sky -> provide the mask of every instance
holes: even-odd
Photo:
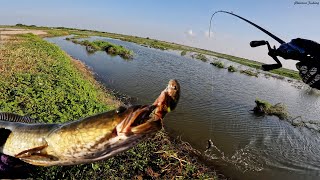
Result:
[[[250,20],[271,32],[286,42],[298,37],[303,38],[310,39],[320,43],[320,0],[258,0],[162,0],[93,0],[89,1],[77,0],[56,0],[52,1],[36,0],[0,0],[0,25],[13,25],[19,23],[30,25],[45,26],[61,26],[104,31],[153,38],[201,48],[215,51],[267,63],[275,63],[267,54],[267,47],[263,46],[255,48],[249,46],[250,41],[255,40],[267,40],[273,45],[279,46],[279,44],[259,30],[245,22],[229,14],[219,13],[214,16],[212,23],[211,35],[209,38],[209,23],[212,13],[218,10],[232,11],[232,12]],[[285,60],[281,60],[286,68],[294,68],[295,61]]]

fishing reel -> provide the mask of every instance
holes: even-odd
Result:
[[[278,56],[282,57],[284,59],[288,59],[295,60],[303,62],[310,61],[312,61],[314,57],[307,53],[305,49],[299,46],[296,42],[298,39],[293,39],[293,40],[287,43],[283,43],[277,48],[274,46],[272,49],[268,41],[263,40],[257,41],[251,41],[250,44],[251,47],[259,47],[257,46],[267,45],[268,49],[268,55],[274,59],[277,63],[275,64],[266,64],[262,65],[262,69],[266,71],[268,71],[282,67],[281,63],[277,57]],[[299,39],[301,42],[305,40]]]
[[[210,37],[211,22],[214,15],[218,13],[224,13],[229,14],[238,18],[250,24],[263,32],[268,35],[279,43],[281,45],[277,48],[274,46],[272,49],[270,45],[266,40],[255,41],[251,41],[250,44],[251,47],[256,47],[264,45],[267,45],[269,51],[268,54],[271,57],[276,61],[276,64],[263,64],[262,67],[263,70],[268,71],[275,69],[281,68],[282,64],[277,57],[278,55],[284,59],[288,59],[300,61],[296,65],[297,69],[299,70],[299,74],[302,78],[305,83],[312,87],[320,90],[320,81],[319,75],[320,73],[316,74],[318,69],[320,68],[319,62],[317,62],[317,59],[320,59],[320,55],[319,51],[320,45],[316,42],[310,40],[299,38],[293,39],[289,42],[286,42],[276,36],[265,29],[254,23],[242,17],[231,12],[221,10],[213,13],[210,20],[209,33]],[[309,73],[306,75],[307,71]]]
[[[282,66],[282,65],[278,58],[277,57],[277,50],[275,46],[272,49],[268,41],[262,40],[258,40],[260,41],[252,41],[250,42],[250,46],[254,48],[255,47],[261,46],[263,45],[267,45],[268,49],[269,50],[268,55],[274,59],[277,63],[275,64],[264,64],[262,65],[262,69],[265,71],[269,71],[275,69],[281,68]]]
[[[262,69],[266,71],[271,71],[269,70],[277,69],[282,67],[282,65],[277,56],[279,56],[285,59],[290,59],[305,62],[316,59],[313,56],[308,53],[307,52],[305,48],[302,44],[314,44],[312,45],[317,46],[319,45],[315,42],[309,40],[299,39],[301,38],[294,39],[287,43],[265,29],[254,23],[242,17],[231,12],[221,10],[213,13],[210,20],[209,33],[210,37],[211,22],[214,15],[218,13],[224,13],[229,14],[243,20],[248,23],[265,33],[275,40],[280,43],[280,45],[277,49],[275,46],[272,49],[268,41],[263,40],[257,41],[251,41],[250,44],[251,47],[255,47],[265,45],[267,45],[269,51],[268,54],[270,56],[276,61],[276,64],[266,64],[262,65]],[[296,42],[299,41],[300,43]],[[319,50],[314,50],[317,51]]]

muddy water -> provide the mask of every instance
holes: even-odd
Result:
[[[60,37],[47,39],[49,41],[57,44],[70,55],[83,61],[96,73],[98,79],[108,87],[135,98],[137,103],[151,103],[159,94],[170,78],[179,79],[182,89],[182,95],[176,111],[168,115],[165,122],[166,126],[174,135],[178,135],[202,152],[206,149],[207,139],[212,139],[217,149],[212,149],[206,152],[209,161],[218,167],[225,174],[235,179],[317,179],[320,175],[320,133],[303,127],[294,127],[286,121],[282,121],[275,117],[256,117],[249,111],[255,106],[254,102],[257,97],[267,100],[272,103],[285,102],[292,117],[301,116],[303,120],[318,121],[320,112],[320,97],[318,92],[311,91],[307,88],[297,89],[288,82],[271,78],[267,79],[263,77],[256,78],[237,73],[230,73],[225,69],[219,69],[205,62],[186,57],[181,57],[178,53],[151,49],[134,44],[117,40],[101,38],[126,47],[134,51],[135,55],[133,60],[127,61],[117,56],[112,57],[103,52],[88,54],[84,47],[69,42]]]

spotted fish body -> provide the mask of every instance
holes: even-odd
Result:
[[[175,105],[179,102],[172,99],[179,99],[180,91],[180,86],[176,80],[170,80],[169,84],[165,90],[164,90],[152,106],[133,106],[126,108],[121,108],[107,112],[88,117],[80,120],[62,124],[51,124],[31,123],[33,119],[9,113],[0,113],[0,153],[18,158],[28,163],[41,166],[62,165],[73,165],[93,162],[111,157],[132,147],[148,136],[156,132],[162,128],[162,121],[169,108],[171,103]],[[170,95],[171,90],[176,93]],[[172,83],[176,85],[173,88]]]

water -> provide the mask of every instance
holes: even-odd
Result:
[[[217,166],[221,172],[235,179],[318,179],[320,175],[320,133],[301,127],[294,127],[286,121],[282,121],[275,117],[256,117],[250,111],[255,105],[254,101],[258,97],[274,104],[280,102],[285,103],[292,117],[300,116],[305,120],[319,121],[320,97],[318,92],[311,91],[307,88],[298,89],[285,81],[271,78],[267,79],[263,77],[256,78],[237,73],[230,73],[225,69],[219,69],[205,62],[186,57],[181,57],[179,53],[157,50],[144,47],[135,44],[112,39],[100,38],[125,47],[134,51],[135,55],[133,60],[127,61],[117,56],[112,57],[103,52],[88,54],[84,47],[64,40],[64,38],[59,37],[46,40],[55,43],[72,56],[84,62],[95,72],[99,81],[109,88],[114,89],[137,99],[137,103],[148,104],[152,103],[167,84],[168,80],[174,78],[179,80],[182,90],[180,101],[176,110],[165,118],[165,126],[172,134],[180,136],[194,147],[203,152],[208,139],[212,139],[219,150],[212,150],[206,153],[209,161]]]

